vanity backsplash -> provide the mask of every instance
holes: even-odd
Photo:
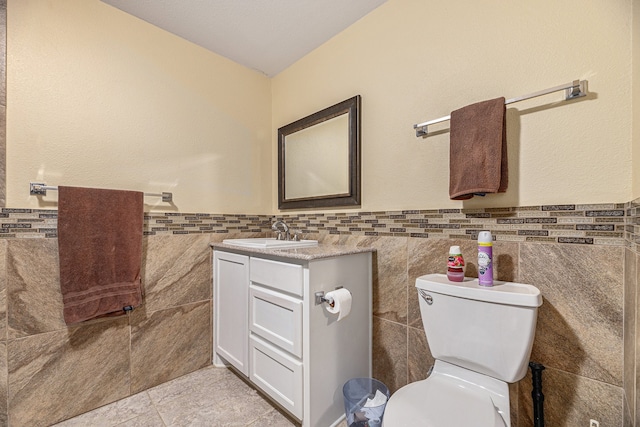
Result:
[[[625,218],[636,216],[637,205],[631,203],[549,205],[522,207],[475,209],[444,209],[324,213],[320,212],[295,214],[265,215],[152,212],[145,215],[145,235],[259,232],[271,233],[271,225],[276,218],[285,220],[291,228],[300,230],[304,233],[321,233],[370,236],[399,236],[421,238],[452,239],[477,239],[477,233],[482,230],[491,230],[498,241],[583,244],[594,245],[624,245],[625,239],[633,243],[637,233],[630,219],[625,237]],[[57,210],[4,208],[1,212],[0,238],[42,237],[47,238],[57,238]]]

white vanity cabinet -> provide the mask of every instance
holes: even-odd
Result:
[[[332,251],[326,254],[316,248],[306,259],[303,250],[294,251],[291,257],[284,251],[242,251],[214,245],[214,297],[218,299],[215,303],[214,322],[214,355],[243,373],[254,385],[301,422],[303,427],[324,427],[337,425],[344,417],[342,387],[349,378],[371,376],[371,281],[371,251],[335,255]],[[338,322],[337,315],[329,313],[325,308],[325,303],[316,304],[315,293],[331,291],[341,286],[348,289],[352,295],[351,313]],[[224,345],[225,337],[237,338],[236,348],[246,342],[248,347],[247,371],[237,368],[237,355],[229,360],[229,344]],[[226,295],[233,295],[234,317],[230,324],[229,303],[224,299]],[[236,293],[217,291],[232,287],[244,288]],[[234,259],[237,264],[232,268],[220,260]],[[246,257],[246,261],[239,261],[235,256]],[[246,300],[241,299],[246,289]],[[247,316],[239,319],[240,312]],[[226,273],[215,271],[219,267]],[[246,276],[238,272],[242,269]]]

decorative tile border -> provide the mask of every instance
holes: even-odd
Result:
[[[212,233],[270,233],[270,226],[276,218],[285,220],[291,227],[304,233],[321,233],[368,236],[401,236],[417,238],[448,239],[476,239],[479,231],[490,230],[498,241],[557,243],[597,245],[627,245],[640,252],[640,199],[625,204],[551,205],[507,208],[410,210],[343,213],[316,213],[268,215],[220,214],[154,212],[146,213],[144,235],[158,235]],[[0,238],[57,238],[57,210],[3,208],[0,212]]]
[[[334,234],[359,234],[369,236],[402,236],[420,238],[459,239],[477,240],[478,231],[489,229],[498,241],[560,243],[610,245],[625,245],[625,204],[602,204],[600,205],[552,205],[510,208],[420,210],[319,214],[278,215],[277,218],[285,220],[292,228],[299,229],[304,233],[324,232]]]
[[[263,215],[181,213],[157,213],[145,213],[144,224],[144,235],[223,233],[258,232],[270,231],[273,216]],[[23,209],[17,209],[3,208],[0,212],[0,238],[57,238],[57,210]]]
[[[154,212],[145,214],[145,224],[144,235],[176,234],[217,233],[264,232],[269,230],[272,223],[272,216],[264,215],[224,214],[157,213]]]
[[[626,215],[625,238],[630,249],[639,254],[640,254],[640,198],[628,203],[627,204]]]
[[[23,209],[3,208],[0,212],[0,238],[43,238],[57,237],[57,210]]]

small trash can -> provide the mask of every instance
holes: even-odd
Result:
[[[372,378],[354,378],[347,381],[343,387],[343,392],[347,425],[350,427],[381,427],[385,408],[390,395],[388,388],[381,382]]]

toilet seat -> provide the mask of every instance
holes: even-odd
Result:
[[[399,389],[390,399],[387,405],[383,420],[383,427],[468,427],[472,426],[485,427],[506,427],[507,425],[487,392],[462,380],[442,375],[433,375],[427,379],[412,383]]]

